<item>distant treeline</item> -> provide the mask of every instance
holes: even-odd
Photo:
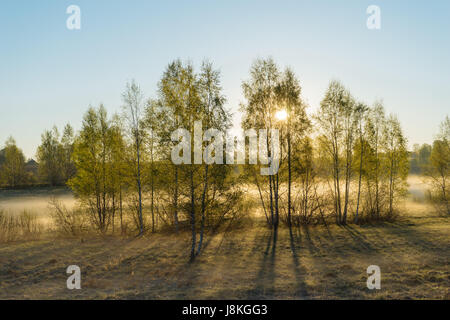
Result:
[[[25,161],[25,157],[21,149],[17,148],[15,140],[11,137],[9,137],[5,144],[4,148],[0,150],[0,187],[7,188],[19,188],[36,185],[40,183],[38,176],[38,165],[36,161],[32,159]]]
[[[25,161],[25,157],[21,149],[17,147],[15,140],[11,137],[8,138],[3,149],[0,150],[0,187],[7,188],[24,188],[32,186],[59,186],[66,185],[67,181],[75,175],[76,170],[75,165],[72,159],[73,154],[74,134],[72,127],[67,124],[61,138],[56,126],[50,131],[46,131],[41,135],[42,143],[37,150],[37,163],[33,158]]]
[[[171,135],[177,128],[184,128],[194,137],[194,123],[201,120],[203,132],[214,127],[222,132],[231,127],[231,113],[225,107],[226,100],[221,85],[221,73],[205,61],[198,70],[191,64],[176,60],[168,65],[158,84],[158,97],[146,100],[140,88],[134,81],[128,84],[123,94],[123,114],[109,116],[103,106],[89,108],[84,116],[81,130],[76,135],[68,124],[61,137],[56,128],[42,133],[42,142],[37,151],[38,170],[28,171],[23,155],[12,139],[8,140],[0,158],[2,186],[44,182],[54,185],[68,183],[83,206],[83,215],[90,217],[90,223],[103,232],[114,231],[117,225],[124,230],[126,217],[132,221],[140,234],[148,230],[155,232],[162,226],[172,227],[175,232],[186,225],[192,234],[191,260],[199,253],[206,230],[213,230],[225,221],[236,221],[238,216],[248,211],[245,194],[250,189],[255,191],[257,200],[269,226],[276,229],[281,221],[288,226],[313,223],[325,223],[332,218],[337,224],[362,223],[367,220],[394,219],[399,201],[406,193],[408,172],[423,173],[433,177],[435,198],[448,212],[448,194],[450,122],[447,116],[433,146],[415,146],[413,152],[407,152],[407,141],[396,115],[386,115],[381,100],[370,106],[358,100],[338,81],[331,81],[317,112],[309,117],[306,112],[307,106],[301,95],[301,85],[292,69],[281,70],[272,59],[258,59],[251,66],[248,80],[242,83],[244,101],[241,105],[242,129],[268,130],[279,129],[281,145],[280,167],[276,175],[259,175],[261,164],[246,164],[173,164],[171,154],[179,141],[173,142]],[[273,156],[272,137],[268,134],[267,151],[269,159]],[[202,150],[214,142],[214,137],[203,137]],[[67,212],[60,208],[61,221],[73,221],[65,216]]]
[[[432,145],[424,144],[422,146],[415,144],[413,150],[410,154],[410,173],[423,175],[428,178],[430,186],[429,197],[436,206],[437,210],[443,213],[450,214],[449,195],[450,155],[450,149],[449,145],[450,137],[450,120],[448,115],[441,124],[438,134]]]

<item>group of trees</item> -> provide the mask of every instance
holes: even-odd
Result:
[[[134,82],[128,83],[123,96],[123,113],[109,118],[104,107],[90,108],[84,117],[82,127],[74,141],[72,158],[76,168],[76,174],[68,183],[90,215],[94,224],[103,232],[115,227],[115,216],[119,213],[121,231],[124,229],[124,211],[129,212],[140,235],[145,231],[155,231],[158,223],[172,226],[177,233],[181,225],[190,227],[192,234],[191,260],[201,251],[204,235],[207,229],[215,228],[226,219],[231,219],[237,214],[242,195],[232,166],[210,163],[198,164],[188,161],[176,165],[170,160],[176,142],[172,141],[174,132],[180,128],[186,128],[193,137],[198,129],[214,128],[225,131],[230,125],[230,114],[224,107],[225,100],[220,83],[220,73],[208,62],[203,63],[197,74],[192,64],[177,60],[168,65],[160,80],[157,99],[145,99],[139,86]],[[183,141],[191,145],[191,154],[182,156],[190,159],[194,158],[194,140]],[[205,135],[202,144],[213,140]],[[199,120],[203,127],[193,130]]]
[[[250,172],[247,181],[253,181],[259,193],[262,207],[269,225],[276,228],[281,216],[288,225],[324,221],[330,215],[334,216],[337,224],[346,224],[351,213],[356,223],[362,217],[369,219],[393,218],[397,198],[405,194],[408,169],[408,156],[405,139],[399,122],[394,115],[386,116],[381,102],[376,102],[372,108],[356,100],[339,81],[331,81],[318,111],[309,119],[305,111],[306,106],[301,97],[301,85],[290,68],[281,73],[272,59],[255,61],[250,72],[250,80],[243,83],[244,95],[247,101],[241,106],[244,116],[242,125],[244,129],[249,128],[266,129],[277,128],[281,135],[281,158],[280,169],[275,175],[264,178],[256,175],[250,166],[246,172]],[[281,119],[276,116],[284,111],[287,115]],[[270,159],[271,153],[269,138],[267,145]]]
[[[436,204],[437,208],[441,213],[450,214],[450,205],[449,201],[450,195],[449,187],[450,173],[450,118],[447,116],[441,124],[439,133],[436,138],[433,144],[430,156],[430,164],[424,173],[430,178],[431,183],[430,198]]]
[[[41,136],[41,144],[37,150],[37,159],[39,166],[39,176],[41,181],[52,186],[60,185],[64,185],[68,180],[74,176],[76,169],[72,158],[73,150],[74,130],[68,123],[64,129],[62,137],[61,138],[57,127],[55,127],[51,130],[46,130]]]
[[[264,177],[258,175],[257,171],[258,167],[249,165],[246,169],[248,182],[253,182],[258,190],[261,203],[267,222],[276,229],[279,224],[282,207],[281,201],[282,197],[280,188],[285,180],[284,169],[287,168],[287,207],[287,220],[290,226],[292,222],[292,212],[296,210],[293,205],[293,183],[297,177],[308,178],[311,172],[311,152],[310,141],[306,134],[311,124],[306,114],[306,106],[301,97],[301,88],[298,80],[292,70],[288,68],[282,73],[272,59],[258,59],[252,65],[250,71],[250,79],[244,82],[242,86],[246,102],[240,106],[243,113],[242,128],[246,129],[265,130],[267,138],[267,156],[272,162],[276,151],[273,147],[273,137],[268,133],[273,129],[279,130],[280,136],[281,151],[279,156],[281,165],[275,174]],[[285,160],[287,160],[287,166],[284,166]],[[277,118],[277,114],[282,116]]]
[[[117,208],[120,202],[120,218],[122,223],[122,210],[121,187],[124,162],[124,145],[121,131],[116,119],[109,119],[106,110],[101,104],[98,109],[89,108],[84,117],[82,128],[74,141],[72,158],[76,169],[76,175],[68,181],[68,185],[70,186],[81,203],[84,209],[88,212],[92,222],[100,231],[105,232],[110,225],[114,226],[114,220]]]
[[[394,213],[394,199],[405,194],[408,169],[408,157],[405,138],[398,120],[393,114],[386,117],[381,101],[376,102],[372,108],[354,99],[348,91],[338,82],[332,81],[316,117],[321,131],[319,142],[325,170],[332,169],[328,176],[331,176],[333,204],[337,223],[346,224],[353,197],[354,217],[356,223],[362,215],[373,218],[379,219],[384,215],[391,218]],[[351,189],[353,180],[357,180],[357,186]]]
[[[427,144],[419,145],[418,144],[414,145],[410,158],[411,167],[410,172],[425,177],[425,182],[430,185],[429,196],[430,200],[435,204],[439,212],[450,214],[449,193],[449,188],[448,184],[450,173],[450,120],[448,115],[441,124],[440,129],[432,145]]]
[[[72,160],[74,132],[70,125],[66,125],[63,135],[60,140],[58,129],[55,127],[50,131],[45,131],[41,136],[42,142],[37,151],[37,162],[31,159],[27,161],[21,149],[17,147],[15,140],[11,137],[7,139],[5,146],[0,152],[0,186],[15,188],[37,185],[52,185],[50,186],[64,185],[75,174],[76,170],[75,166]]]
[[[432,146],[426,143],[422,145],[416,144],[413,146],[413,150],[410,155],[410,174],[422,175],[426,173],[429,169],[431,165],[430,159],[432,150]]]
[[[231,115],[225,108],[225,98],[222,92],[220,72],[214,69],[211,63],[207,61],[203,62],[198,74],[191,63],[183,64],[179,59],[168,65],[158,85],[158,100],[150,102],[151,108],[147,113],[147,125],[153,127],[154,136],[159,136],[158,152],[168,164],[166,168],[169,179],[165,184],[167,197],[172,205],[174,225],[178,231],[180,210],[183,215],[188,217],[192,235],[191,260],[200,252],[206,227],[214,228],[226,218],[232,219],[238,212],[242,193],[231,165],[216,163],[208,160],[222,155],[210,153],[207,142],[215,143],[215,137],[205,134],[202,138],[200,133],[212,129],[223,131],[229,128],[231,123]],[[189,144],[190,154],[183,154],[184,164],[175,164],[169,160],[174,152],[178,155],[180,151],[175,145],[180,137],[178,131],[179,127],[187,130],[191,138],[198,137],[201,145],[194,145],[195,139],[182,142]],[[205,150],[199,155],[194,152],[196,148],[203,151],[205,145]]]
[[[18,148],[15,141],[11,136],[6,141],[5,146],[0,152],[0,186],[17,187],[23,186],[32,183],[35,179],[32,168],[27,168],[27,164],[32,164],[32,162],[25,163],[25,157],[21,149]]]
[[[123,233],[131,224],[141,234],[168,226],[178,233],[181,228],[189,228],[192,238],[190,256],[192,260],[200,253],[206,232],[216,229],[224,221],[232,221],[242,212],[244,186],[255,189],[268,225],[276,230],[281,221],[289,226],[310,223],[325,223],[332,218],[337,224],[360,223],[369,219],[389,219],[394,217],[398,201],[406,192],[406,178],[411,164],[411,172],[426,172],[434,182],[434,194],[441,207],[448,209],[448,192],[450,121],[446,119],[433,146],[416,147],[410,155],[407,151],[407,143],[398,120],[394,115],[386,115],[381,100],[369,106],[359,101],[338,81],[331,81],[317,112],[308,117],[299,79],[291,69],[280,70],[272,59],[258,59],[251,65],[249,78],[242,85],[245,102],[241,104],[242,129],[266,133],[267,139],[264,147],[269,164],[280,158],[274,174],[260,175],[263,163],[227,164],[215,160],[230,156],[217,134],[231,128],[231,114],[225,107],[226,100],[221,85],[221,74],[206,60],[197,71],[192,64],[176,60],[167,66],[158,83],[158,93],[156,99],[146,99],[139,86],[133,81],[127,85],[123,95],[123,114],[109,116],[104,106],[90,107],[84,116],[81,130],[76,135],[68,124],[61,137],[56,128],[42,133],[42,142],[37,151],[39,181],[54,185],[67,184],[74,192],[91,222],[101,232],[115,231],[118,226]],[[15,186],[27,183],[24,157],[11,138],[0,153],[1,179],[4,185]],[[172,161],[174,155],[183,159],[180,164]],[[278,130],[279,136],[271,136],[272,129]],[[246,135],[244,142],[257,138]],[[250,150],[246,150],[245,159],[250,158]],[[274,147],[279,140],[281,148]],[[184,128],[188,138],[181,132]]]

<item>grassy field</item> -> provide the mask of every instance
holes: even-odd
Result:
[[[194,263],[188,264],[189,233],[176,236],[165,234],[150,235],[137,239],[103,238],[51,239],[0,244],[0,299],[225,299],[450,299],[450,276],[449,269],[450,247],[450,218],[434,215],[428,205],[418,202],[411,202],[407,205],[410,214],[396,222],[376,225],[340,227],[336,225],[295,229],[291,235],[288,228],[280,228],[275,241],[272,233],[259,222],[228,232],[220,232],[213,236],[207,236],[206,248]],[[66,267],[73,264],[79,265],[82,272],[82,289],[70,291],[66,287]],[[381,269],[381,290],[367,290],[366,285],[367,276],[366,270],[369,265],[378,265]]]

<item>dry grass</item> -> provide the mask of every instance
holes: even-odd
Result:
[[[450,275],[449,271],[450,245],[450,217],[440,216],[433,211],[433,207],[415,194],[400,208],[405,214],[397,222],[341,227],[335,225],[302,227],[291,230],[281,227],[274,242],[274,234],[264,226],[262,215],[254,215],[253,223],[240,224],[240,228],[225,228],[214,235],[207,235],[204,250],[194,263],[188,264],[190,239],[188,232],[176,236],[169,232],[164,232],[139,238],[104,237],[80,235],[71,239],[64,237],[42,237],[34,241],[18,241],[0,244],[0,299],[248,299],[450,299]],[[66,288],[66,268],[73,264],[80,266],[82,273],[82,289],[71,291]],[[381,269],[381,290],[370,291],[366,287],[368,265],[378,265]]]
[[[417,213],[413,217],[396,222],[377,225],[340,227],[332,225],[328,229],[323,226],[294,229],[291,236],[288,229],[280,227],[275,245],[273,234],[262,225],[257,223],[244,229],[208,236],[205,250],[192,265],[188,263],[189,234],[181,234],[177,237],[167,234],[152,235],[137,239],[102,238],[28,241],[0,245],[0,299],[32,299],[243,299],[449,299],[450,277],[448,265],[450,254],[450,218],[436,216],[422,211]],[[80,265],[82,272],[82,289],[73,291],[66,289],[66,267],[72,264]],[[382,290],[369,291],[366,287],[366,267],[373,264],[379,265],[382,273]]]
[[[40,223],[35,215],[25,210],[19,214],[14,214],[6,213],[0,209],[0,242],[8,242],[15,241],[19,239],[24,240],[33,240],[38,239],[41,235],[43,228],[42,224]]]

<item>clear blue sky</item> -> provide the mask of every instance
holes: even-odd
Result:
[[[83,114],[89,105],[104,103],[111,113],[120,110],[122,92],[127,81],[134,78],[141,86],[148,97],[155,96],[157,82],[167,64],[174,58],[190,59],[198,66],[203,58],[210,58],[222,72],[224,91],[228,99],[228,106],[237,112],[238,103],[242,101],[241,82],[248,77],[249,66],[255,58],[271,56],[282,66],[291,66],[301,80],[304,96],[311,106],[311,112],[318,106],[329,81],[333,79],[340,79],[356,97],[368,103],[380,97],[384,100],[387,111],[398,115],[411,144],[431,142],[439,124],[450,110],[450,1],[379,1],[336,0],[322,1],[205,0],[201,1],[73,0],[0,0],[0,147],[11,134],[28,157],[34,157],[42,131],[56,125],[60,128],[68,121],[79,130]],[[81,8],[81,30],[71,31],[66,28],[66,8],[73,3]],[[366,9],[371,3],[381,7],[381,30],[374,31],[366,28]]]

